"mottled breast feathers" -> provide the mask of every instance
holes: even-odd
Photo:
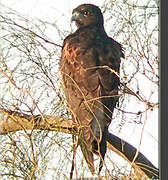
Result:
[[[82,90],[85,96],[88,92],[92,94],[93,98],[103,96],[112,96],[115,92],[115,96],[118,89],[119,81],[119,77],[120,59],[123,55],[122,53],[120,44],[115,41],[107,36],[103,30],[99,30],[96,26],[90,26],[92,27],[83,28],[79,31],[77,30],[74,34],[70,35],[65,39],[62,52],[61,63],[61,71],[65,73],[63,76],[63,80],[68,89],[67,80],[71,78],[73,82],[78,84]],[[111,107],[107,107],[112,111],[113,109]],[[110,97],[107,99],[110,101]]]

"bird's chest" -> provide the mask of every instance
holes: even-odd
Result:
[[[93,43],[90,39],[85,39],[84,41],[84,38],[74,37],[76,38],[68,39],[64,46],[63,51],[63,53],[65,57],[64,57],[67,61],[67,63],[73,64],[75,63],[82,64],[86,59],[87,54],[89,49],[91,48]]]
[[[64,66],[68,68],[71,73],[69,74],[74,75],[75,75],[76,78],[80,77],[81,78],[77,80],[79,81],[82,80],[89,72],[90,76],[92,71],[93,73],[93,70],[96,66],[96,52],[93,46],[93,42],[87,40],[87,42],[83,41],[80,39],[73,39],[66,43],[63,49],[64,58],[63,56],[64,62]]]
[[[63,50],[63,56],[61,62],[62,60],[62,66],[61,70],[63,73],[63,80],[65,85],[67,89],[71,89],[73,92],[75,97],[76,92],[77,93],[82,93],[85,95],[89,93],[87,92],[91,92],[98,88],[98,78],[96,70],[97,62],[96,52],[92,42],[90,41],[85,42],[80,40],[81,39],[72,39],[65,43]]]

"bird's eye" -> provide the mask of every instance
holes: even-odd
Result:
[[[84,16],[89,16],[90,15],[90,11],[84,11]]]

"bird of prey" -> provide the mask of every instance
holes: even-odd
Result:
[[[78,125],[79,132],[78,141],[85,159],[92,174],[95,174],[94,159],[93,153],[97,154],[100,158],[99,173],[103,165],[105,155],[107,147],[106,142],[106,135],[108,132],[108,127],[112,119],[112,114],[118,100],[118,87],[120,83],[119,72],[121,58],[124,58],[122,46],[117,42],[106,34],[104,27],[104,22],[102,13],[99,7],[92,4],[82,4],[73,10],[72,15],[72,21],[75,21],[77,28],[75,32],[67,36],[64,41],[60,61],[60,70],[62,79],[64,86],[64,90],[69,108],[72,113],[74,123]]]

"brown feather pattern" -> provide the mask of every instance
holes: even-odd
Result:
[[[101,146],[105,146],[103,151],[106,151],[106,145],[105,138],[103,145],[101,143],[105,137],[105,133],[112,119],[112,114],[118,99],[118,94],[119,78],[115,72],[119,74],[120,62],[120,58],[124,56],[122,50],[121,45],[107,35],[104,30],[103,23],[98,23],[98,17],[103,18],[100,9],[96,6],[89,4],[85,4],[76,8],[73,12],[77,12],[82,13],[82,11],[87,10],[91,13],[87,17],[83,16],[83,21],[80,18],[80,26],[78,23],[78,29],[72,34],[65,38],[63,45],[61,58],[60,59],[60,71],[62,76],[62,80],[64,84],[64,90],[68,104],[73,116],[74,122],[79,124],[81,128],[81,135],[79,138],[79,143],[89,168],[93,174],[94,172],[94,164],[93,153],[96,153],[104,159],[105,152],[101,153]],[[83,22],[88,25],[81,25]],[[112,71],[109,70],[111,67]]]

